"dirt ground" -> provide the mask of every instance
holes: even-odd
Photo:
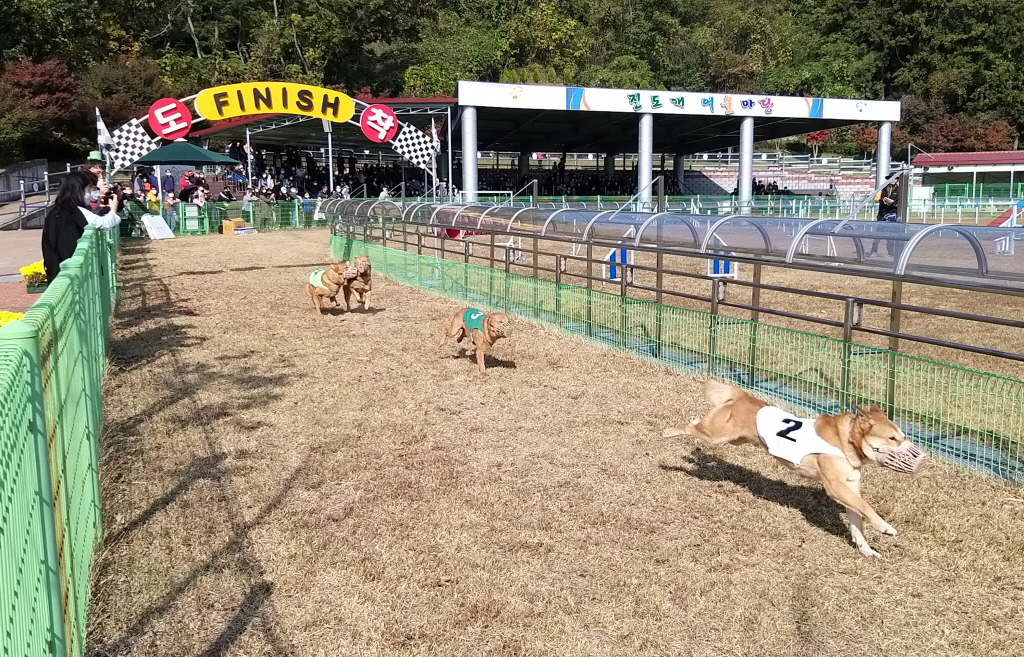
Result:
[[[512,343],[497,345],[487,380],[474,377],[474,363],[437,343],[442,323],[460,304],[376,279],[370,311],[315,317],[302,288],[310,270],[328,261],[328,232],[312,229],[234,238],[214,236],[126,244],[121,258],[124,293],[114,324],[101,471],[106,535],[95,573],[90,639],[93,654],[162,656],[507,655],[1016,655],[1024,641],[1024,495],[998,481],[936,464],[916,480],[873,468],[866,474],[865,497],[902,533],[894,539],[867,532],[883,560],[866,561],[852,546],[838,508],[816,485],[798,479],[752,448],[696,449],[689,439],[661,439],[661,429],[707,409],[694,379],[519,321]]]

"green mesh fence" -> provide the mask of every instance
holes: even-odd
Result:
[[[98,477],[98,442],[102,424],[101,381],[105,360],[108,321],[117,289],[115,277],[117,234],[87,228],[72,258],[64,262],[58,276],[21,319],[0,329],[0,440],[0,655],[84,655],[90,586],[90,564],[102,529]]]
[[[251,202],[247,208],[241,200],[232,202],[207,202],[201,207],[191,204],[178,203],[173,211],[165,211],[162,216],[176,235],[199,235],[219,232],[223,221],[240,219],[258,230],[273,230],[291,228],[327,227],[330,221],[315,216],[316,200],[267,202],[261,201]],[[143,205],[135,202],[127,202],[127,215],[136,221],[148,211]]]
[[[894,390],[890,413],[914,441],[951,462],[1024,483],[1024,461],[1021,444],[1024,431],[1024,381],[782,327],[692,310],[451,260],[421,255],[336,235],[331,240],[332,256],[341,260],[368,254],[377,272],[400,283],[463,300],[468,303],[554,324],[564,331],[685,371],[730,380],[798,413],[834,413],[871,402],[887,405],[887,390]]]

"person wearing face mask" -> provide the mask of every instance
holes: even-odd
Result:
[[[74,172],[66,175],[59,189],[53,206],[45,217],[42,235],[42,254],[48,281],[54,281],[59,272],[61,263],[73,255],[78,240],[83,234],[86,227],[90,225],[98,229],[110,229],[120,224],[120,218],[117,214],[118,202],[117,195],[110,195],[109,200],[100,202],[101,193],[97,186],[97,179],[88,172]],[[87,203],[100,203],[104,214],[98,214],[87,208]]]

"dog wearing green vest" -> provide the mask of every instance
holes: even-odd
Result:
[[[309,277],[306,288],[314,308],[319,314],[323,314],[323,302],[325,298],[331,300],[336,308],[340,305],[337,299],[337,295],[347,283],[356,277],[358,273],[356,267],[346,261],[341,263],[332,264],[326,269],[319,269],[312,272]]]
[[[463,308],[455,313],[445,327],[439,346],[443,346],[449,338],[455,337],[457,342],[461,343],[463,339],[468,337],[474,345],[475,353],[480,375],[486,377],[485,354],[499,338],[510,338],[512,326],[509,317],[503,313],[493,313],[488,315],[481,310],[474,308]]]

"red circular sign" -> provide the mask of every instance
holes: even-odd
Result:
[[[150,128],[158,137],[169,140],[173,140],[188,134],[192,125],[192,114],[184,103],[175,99],[165,98],[153,103],[149,109],[148,116],[148,123]]]
[[[393,139],[398,130],[399,124],[394,111],[387,105],[375,104],[367,107],[362,113],[360,119],[360,124],[363,134],[372,141],[378,143],[388,142]]]

